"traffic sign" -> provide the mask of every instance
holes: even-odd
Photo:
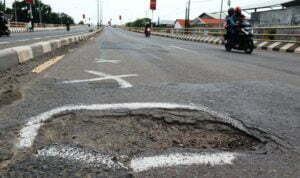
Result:
[[[156,10],[156,0],[150,0],[150,9],[152,10]]]

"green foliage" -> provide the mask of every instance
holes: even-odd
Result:
[[[69,23],[70,24],[74,24],[74,22],[73,18],[68,15],[64,13],[60,13],[52,12],[52,10],[51,6],[43,3],[39,0],[34,1],[37,2],[32,6],[33,14],[33,22],[38,23],[40,22],[40,9],[41,11],[42,23],[53,24],[65,24]],[[12,21],[15,21],[16,19],[20,22],[29,22],[30,20],[30,16],[28,13],[29,5],[24,1],[17,1],[13,3],[13,9],[7,9],[5,13],[8,14],[12,15]],[[0,9],[2,8],[4,9],[3,3],[0,2]],[[17,19],[15,16],[15,8],[17,11]]]
[[[145,24],[150,24],[151,20],[152,19],[146,18],[141,18],[143,19],[138,19],[133,22],[130,22],[125,25],[128,27],[144,27],[147,25]]]

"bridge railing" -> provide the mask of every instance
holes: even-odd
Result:
[[[255,39],[259,41],[283,42],[300,43],[300,26],[275,26],[271,27],[253,27]],[[179,29],[167,28],[154,28],[153,31],[162,33],[181,34],[199,35],[202,36],[217,36],[222,37],[225,33],[225,29],[223,28],[205,28],[207,27],[202,28],[198,27],[198,28]],[[145,30],[142,28],[134,28],[132,29],[141,30]]]

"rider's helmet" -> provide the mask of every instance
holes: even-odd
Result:
[[[0,11],[0,16],[4,16],[4,12],[2,11]]]
[[[229,8],[228,11],[228,15],[230,16],[234,14],[235,12],[234,8]]]
[[[241,14],[242,12],[242,10],[238,5],[235,9],[235,13],[237,14]]]

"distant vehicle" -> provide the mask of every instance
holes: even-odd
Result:
[[[253,29],[251,25],[248,21],[244,20],[244,21],[237,23],[240,24],[239,27],[237,40],[229,36],[225,36],[225,45],[226,51],[230,52],[233,49],[239,50],[243,50],[246,52],[244,53],[250,54],[252,53],[254,49],[253,34]]]
[[[145,32],[145,36],[148,37],[152,36],[151,35],[151,28],[149,27],[147,28],[146,28]]]
[[[8,36],[9,37],[11,33],[7,25],[6,24],[5,28],[1,29],[0,32],[0,37],[3,36]]]

